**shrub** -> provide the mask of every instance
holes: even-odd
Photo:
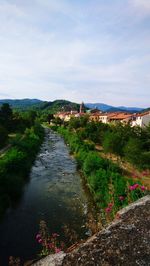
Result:
[[[85,174],[85,175],[89,175],[93,172],[94,172],[105,165],[105,160],[101,158],[100,157],[96,152],[94,152],[90,151],[88,154],[88,155],[85,160],[83,166],[83,170]]]

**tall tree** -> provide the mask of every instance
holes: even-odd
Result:
[[[5,127],[8,131],[10,131],[12,127],[13,113],[11,108],[8,103],[4,103],[1,108],[0,111],[0,124]]]

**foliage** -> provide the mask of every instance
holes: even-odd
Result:
[[[88,154],[84,162],[83,167],[83,172],[86,173],[84,174],[88,176],[90,173],[94,172],[100,168],[105,168],[106,162],[106,160],[100,157],[97,153],[98,152],[88,152]]]
[[[6,129],[2,126],[0,124],[0,148],[4,147],[7,142],[8,138],[8,133]]]
[[[1,125],[7,129],[9,131],[11,130],[12,124],[12,119],[13,117],[12,110],[9,105],[10,104],[5,103],[1,106],[0,113],[0,125]]]
[[[124,154],[127,160],[135,165],[141,165],[141,151],[142,149],[140,140],[137,138],[130,138],[125,147],[124,148]]]
[[[48,228],[45,221],[42,220],[40,223],[40,228],[39,232],[36,236],[37,243],[38,242],[41,246],[41,251],[39,255],[41,257],[46,256],[50,254],[57,253],[61,252],[61,251],[63,247],[63,243],[59,243],[61,242],[58,240],[59,235],[57,233],[53,233],[51,236],[49,233]]]
[[[144,144],[145,140],[143,136],[147,136],[145,141],[149,143],[148,136],[150,136],[149,129],[145,129],[146,132],[139,128],[132,128],[128,125],[107,125],[97,122],[89,122],[88,120],[81,126],[81,119],[71,119],[68,126],[63,126],[55,128],[64,138],[70,147],[70,152],[74,154],[79,167],[86,177],[88,186],[92,193],[97,204],[104,213],[109,218],[114,216],[118,209],[143,196],[146,192],[146,188],[139,184],[135,184],[131,178],[130,183],[127,178],[122,175],[122,170],[118,165],[107,159],[102,158],[98,152],[94,148],[94,143],[104,144],[103,145],[105,152],[110,152],[122,156],[132,163],[138,164],[141,167],[150,167],[148,166],[150,155],[149,150],[144,151]]]
[[[30,169],[41,144],[44,136],[44,130],[39,124],[35,123],[31,128],[26,129],[23,135],[17,135],[15,139],[12,142],[12,147],[5,153],[3,157],[0,158],[0,216],[3,212],[14,200],[20,196],[24,185],[28,176]],[[6,199],[4,202],[4,198]]]

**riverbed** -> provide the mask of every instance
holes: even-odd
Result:
[[[93,207],[91,201],[78,172],[76,163],[69,153],[69,149],[64,142],[64,140],[56,133],[47,128],[45,130],[46,133],[45,138],[31,171],[29,180],[24,189],[21,199],[11,208],[9,208],[0,224],[0,265],[4,266],[8,265],[8,258],[11,256],[20,258],[22,262],[38,258],[37,257],[40,252],[40,245],[36,240],[36,234],[38,233],[40,221],[45,221],[48,227],[50,234],[57,233],[60,235],[60,240],[64,242],[65,246],[68,246],[89,236],[92,234],[92,229],[90,225],[94,222]]]

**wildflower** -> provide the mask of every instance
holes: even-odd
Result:
[[[39,234],[37,234],[36,237],[37,241],[40,237],[41,239],[41,235]]]
[[[136,189],[140,186],[139,185],[137,182],[136,184],[129,186],[129,188],[131,191]]]
[[[38,241],[38,243],[42,243],[43,242],[41,238],[39,238]]]
[[[135,190],[134,184],[133,186],[129,186],[129,190],[132,190],[130,191]]]
[[[48,244],[49,249],[53,249],[54,248],[54,244],[53,243],[49,243],[49,246]]]
[[[55,253],[57,253],[61,252],[61,249],[56,247],[55,249]]]
[[[146,190],[145,186],[142,186],[140,187],[142,191],[145,191]]]
[[[111,212],[111,208],[109,207],[108,207],[104,210],[108,213]]]
[[[122,201],[124,200],[124,196],[119,196],[119,200]]]
[[[135,189],[139,187],[139,184],[138,183],[133,185]]]
[[[59,237],[59,234],[55,233],[53,233],[52,236],[54,238]]]

